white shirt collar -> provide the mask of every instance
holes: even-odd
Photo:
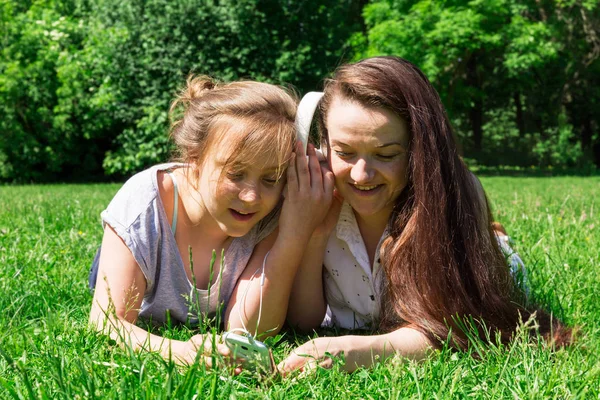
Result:
[[[369,261],[365,245],[358,226],[357,221],[352,208],[347,201],[343,203],[336,228],[336,234],[337,238],[346,242],[351,253],[363,268],[365,273],[371,278],[370,262]]]
[[[377,274],[380,265],[379,254],[382,241],[389,235],[387,226],[379,241],[377,248],[373,268],[371,272],[370,262],[364,241],[360,233],[356,217],[352,208],[349,203],[344,202],[341,209],[335,233],[337,238],[345,242],[348,246],[349,250],[362,267],[364,271],[371,280],[373,277],[373,273]]]

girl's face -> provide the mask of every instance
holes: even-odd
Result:
[[[251,164],[225,168],[225,163],[229,155],[227,151],[216,149],[212,157],[208,156],[202,167],[198,189],[205,209],[215,221],[223,232],[232,237],[240,237],[248,233],[252,227],[274,209],[280,198],[285,183],[283,177],[278,179],[278,165],[269,160],[276,159],[268,155]]]
[[[409,133],[408,127],[404,120],[389,110],[382,108],[367,108],[356,102],[337,97],[332,101],[326,120],[329,147],[328,152],[332,170],[335,176],[337,190],[360,217],[376,218],[387,221],[393,209],[395,201],[407,184]]]

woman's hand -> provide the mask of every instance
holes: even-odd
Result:
[[[329,212],[333,197],[334,179],[332,172],[326,167],[320,165],[314,146],[310,143],[307,150],[308,156],[304,154],[301,142],[297,142],[296,147],[287,171],[287,182],[285,190],[285,198],[279,224],[279,232],[292,240],[296,240],[300,237],[308,240],[313,233],[316,227],[322,224]]]
[[[339,337],[322,337],[311,340],[298,347],[283,361],[278,366],[279,371],[284,376],[295,370],[306,372],[310,371],[318,367],[331,368],[333,364],[332,357],[337,357],[341,355],[345,355],[346,361],[342,369],[348,372],[354,371],[357,367],[356,363],[351,361],[353,352],[360,351],[355,344],[352,336],[341,336]]]
[[[305,372],[318,367],[330,368],[333,364],[332,358],[344,354],[345,362],[340,368],[350,373],[358,368],[363,367],[367,368],[377,363],[398,355],[403,359],[419,360],[425,357],[431,346],[426,336],[418,330],[408,327],[403,327],[389,333],[380,335],[356,336],[322,337],[314,339],[298,347],[283,361],[278,365],[278,369],[284,376],[295,370],[299,370]]]

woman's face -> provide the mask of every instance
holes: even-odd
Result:
[[[406,122],[394,113],[384,108],[367,108],[356,102],[337,97],[333,99],[326,118],[329,148],[328,152],[332,170],[334,174],[338,191],[360,217],[376,218],[387,221],[393,209],[395,202],[407,183],[409,132]]]
[[[232,237],[239,237],[248,233],[252,227],[274,209],[280,198],[285,182],[283,178],[278,179],[278,165],[269,160],[275,159],[268,155],[254,163],[229,167],[225,167],[226,161],[229,155],[227,151],[217,149],[211,153],[212,157],[208,156],[201,169],[201,174],[198,188],[205,209],[217,223],[221,231]]]

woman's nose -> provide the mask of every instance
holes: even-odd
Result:
[[[357,160],[355,164],[352,167],[350,175],[351,179],[356,183],[368,183],[373,179],[374,175],[374,171],[364,158],[362,158]]]

